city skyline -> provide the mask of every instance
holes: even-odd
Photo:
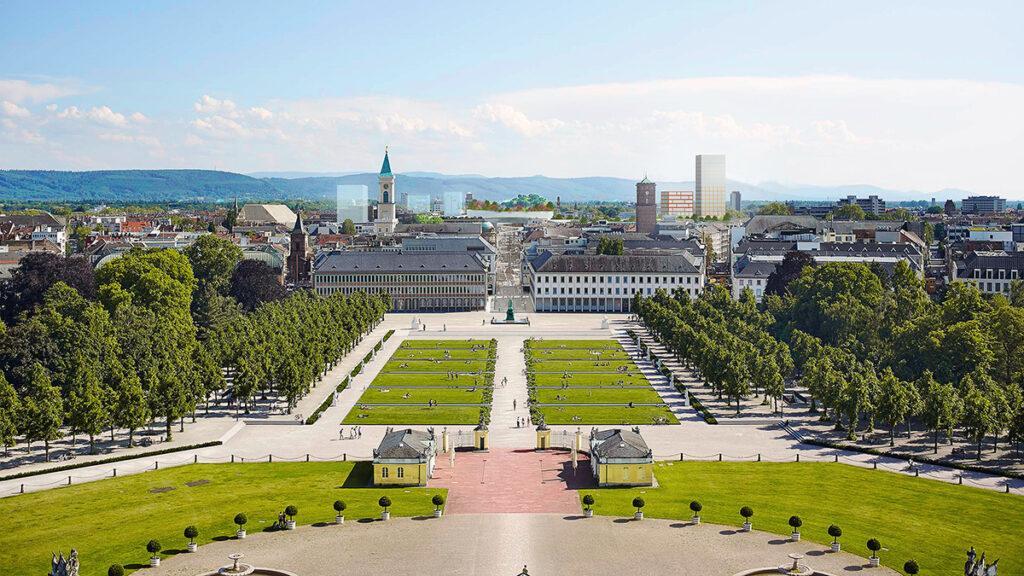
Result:
[[[561,5],[547,18],[492,8],[402,6],[385,15],[357,5],[312,3],[299,14],[269,4],[215,6],[156,4],[94,11],[19,3],[5,5],[0,29],[0,168],[83,170],[141,168],[214,168],[236,172],[281,171],[338,172],[372,165],[385,144],[402,153],[405,170],[512,176],[542,174],[553,177],[609,176],[674,181],[693,179],[691,157],[703,153],[728,154],[736,181],[826,185],[867,184],[896,189],[930,191],[955,188],[1015,198],[1024,197],[1024,185],[1011,176],[1024,142],[1024,76],[1011,59],[1022,47],[1012,27],[1022,13],[1019,5],[990,3],[987,10],[970,10],[952,3],[929,4],[929,10],[872,3],[855,7],[666,4],[639,14],[611,5],[587,15],[580,4]],[[657,42],[633,43],[631,27]],[[379,42],[377,21],[387,23],[387,41]],[[560,49],[566,34],[575,39],[571,49]],[[671,32],[686,25],[685,38]],[[871,43],[862,33],[870,25]]]

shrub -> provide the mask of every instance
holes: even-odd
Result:
[[[695,500],[690,502],[689,507],[694,514],[699,514],[702,510],[702,504]]]
[[[354,367],[350,374],[351,378],[356,376],[360,373],[362,368],[362,364],[358,364],[358,365]]]
[[[794,515],[789,518],[788,523],[794,530],[799,529],[802,525],[802,519],[798,516]]]
[[[595,502],[594,496],[590,494],[586,494],[583,498],[583,503],[588,511],[589,511]]]
[[[632,506],[636,508],[638,513],[645,506],[645,502],[643,498],[639,497],[635,497],[632,501]]]
[[[194,539],[199,535],[198,529],[193,525],[188,525],[184,530],[183,536],[190,540],[190,543],[194,543]]]
[[[905,563],[903,568],[905,573],[912,576],[918,574],[920,569],[918,563],[914,560],[909,560]]]
[[[150,540],[146,546],[146,550],[150,553],[156,555],[162,548],[161,544],[156,540]]]
[[[293,520],[293,517],[297,515],[298,511],[297,507],[293,505],[288,505],[285,509],[285,515],[289,517],[289,520]]]
[[[234,518],[234,523],[239,526],[240,530],[247,522],[247,516],[243,513],[237,513]]]
[[[0,481],[4,481],[81,468],[91,466],[126,461],[167,454],[221,445],[222,441],[217,440],[198,444],[184,445],[176,447],[131,454],[129,454],[59,466],[0,476]]]
[[[389,507],[393,504],[390,498],[386,496],[382,496],[378,501],[378,505],[384,509],[384,512],[387,512]]]
[[[881,543],[876,538],[872,538],[867,541],[866,545],[868,549],[872,551],[872,557],[877,557],[877,553],[881,548]]]
[[[432,497],[431,501],[433,505],[437,508],[435,509],[440,510],[443,505],[445,504],[445,500],[443,496],[439,494],[437,494]]]
[[[124,576],[125,572],[124,568],[119,564],[112,564],[107,571],[107,576]]]
[[[348,507],[345,502],[341,500],[336,500],[333,504],[334,510],[340,514],[342,512]]]
[[[832,524],[828,528],[828,534],[833,537],[833,542],[837,542],[838,538],[842,536],[842,529],[838,525]]]
[[[752,509],[748,506],[743,506],[739,511],[741,516],[747,521],[752,517],[754,513]]]

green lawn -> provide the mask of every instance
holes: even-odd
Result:
[[[441,339],[437,340],[406,340],[400,345],[399,349],[414,348],[429,348],[452,349],[469,349],[475,346],[490,346],[490,341],[478,339],[462,340],[450,340]]]
[[[602,349],[598,350],[582,349],[577,348],[573,349],[551,349],[531,350],[531,357],[535,360],[541,361],[556,360],[571,360],[575,359],[590,360],[606,360],[611,359],[628,360],[629,356],[624,350]],[[597,355],[593,352],[601,352]]]
[[[663,404],[659,406],[636,406],[632,408],[621,406],[536,406],[537,410],[543,414],[547,424],[556,425],[586,424],[609,425],[630,425],[653,424],[657,418],[664,417],[670,425],[679,423],[668,407]],[[579,416],[579,420],[573,420],[573,416]]]
[[[568,360],[564,361],[556,360],[548,361],[535,361],[532,366],[533,372],[596,372],[614,374],[639,374],[639,371],[631,360],[612,360],[606,361],[584,360]],[[618,372],[619,367],[624,367],[627,372]]]
[[[423,374],[381,373],[372,381],[372,386],[379,387],[389,387],[396,386],[405,387],[428,386],[444,386],[464,388],[484,385],[484,377],[480,375],[459,374],[456,379],[449,379],[445,373],[433,374]]]
[[[609,403],[627,404],[631,401],[640,404],[662,404],[661,398],[651,387],[641,388],[604,388],[576,389],[561,390],[557,389],[545,389],[541,388],[537,390],[537,402],[541,404],[587,404],[594,403],[598,404]]]
[[[365,391],[359,399],[359,403],[374,404],[427,404],[431,399],[441,404],[479,404],[483,402],[484,391],[482,387],[470,392],[471,388],[383,388],[371,387]]]
[[[570,374],[570,378],[562,379],[562,373],[553,373],[545,374],[534,374],[535,383],[538,387],[549,386],[561,386],[563,382],[567,382],[570,387],[581,386],[611,386],[618,387],[620,382],[625,386],[636,386],[649,387],[650,385],[646,377],[639,373],[629,374],[610,374],[606,373],[596,374],[586,374],[578,373]]]
[[[553,348],[582,349],[607,349],[620,350],[621,346],[618,341],[607,339],[583,340],[569,340],[535,339],[529,341],[529,347],[538,349]]]
[[[209,464],[189,465],[0,499],[0,515],[8,520],[8,528],[0,532],[0,574],[15,576],[45,573],[52,552],[62,550],[65,554],[73,547],[79,551],[82,576],[103,576],[111,563],[149,566],[145,543],[154,538],[164,546],[161,556],[167,557],[184,549],[187,542],[181,532],[190,523],[200,530],[200,544],[232,536],[236,528],[231,519],[241,511],[248,515],[247,531],[257,532],[272,524],[286,505],[298,506],[297,523],[334,522],[333,501],[341,499],[349,506],[344,515],[349,519],[379,516],[378,498],[386,493],[393,501],[392,514],[398,516],[429,515],[433,509],[429,498],[446,490],[418,488],[408,489],[367,488],[372,474],[369,463],[335,463]],[[190,488],[187,483],[201,481],[208,482]],[[160,494],[151,490],[173,488]]]
[[[443,375],[449,371],[464,373],[482,373],[487,367],[487,362],[483,360],[432,361],[418,360],[389,360],[382,369],[381,373],[426,372],[439,373]]]
[[[703,503],[702,518],[708,522],[738,526],[743,522],[737,511],[744,505],[754,509],[753,528],[785,535],[791,532],[786,520],[792,515],[799,515],[804,523],[801,531],[803,539],[825,544],[832,542],[826,531],[829,524],[836,523],[843,529],[843,550],[867,557],[866,539],[877,538],[886,549],[880,553],[884,565],[900,567],[911,557],[921,563],[921,575],[958,574],[968,547],[987,552],[989,560],[1000,559],[1000,573],[1021,574],[1024,570],[1024,497],[833,463],[778,463],[658,462],[655,472],[659,488],[585,490],[596,498],[595,510],[597,514],[628,517],[635,511],[630,504],[633,497],[640,494],[646,500],[645,517],[684,519],[691,517],[688,505],[692,499]]]
[[[369,406],[364,410],[357,404],[343,420],[342,424],[361,424],[365,425],[384,424],[423,425],[433,424],[442,425],[470,425],[478,423],[480,418],[480,412],[479,407],[467,407],[445,406],[434,407],[420,406]],[[362,419],[358,416],[362,414],[366,414]]]
[[[488,356],[488,350],[453,349],[449,350],[441,349],[398,349],[391,356],[392,360],[399,359],[404,360],[409,359],[416,360],[431,359],[444,360],[446,351],[451,359],[471,359],[486,360]]]

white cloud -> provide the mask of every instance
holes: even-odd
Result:
[[[5,100],[15,103],[31,103],[44,102],[71,95],[80,94],[82,90],[66,84],[50,82],[31,82],[24,80],[0,78],[0,100]]]
[[[0,101],[0,114],[10,117],[25,118],[31,116],[31,112],[27,109],[7,100]]]

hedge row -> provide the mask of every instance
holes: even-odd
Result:
[[[388,331],[385,335],[382,340],[382,342],[386,342],[395,332],[393,329]]]
[[[4,476],[0,476],[0,481],[4,481],[40,475],[77,469],[95,465],[112,463],[178,452],[221,445],[222,441],[212,441],[204,443],[188,445],[133,454],[128,454],[95,460],[81,462],[32,471],[28,471]]]
[[[354,367],[350,374],[350,377],[354,377],[358,375],[361,372],[363,364],[361,363]]]
[[[322,414],[325,411],[329,408],[332,403],[334,396],[332,393],[331,395],[327,396],[324,401],[310,417],[306,419],[305,424],[308,425],[314,424]],[[347,375],[336,388],[336,392],[342,392],[347,386],[350,380],[350,379]]]
[[[912,460],[916,463],[923,463],[941,466],[966,471],[997,475],[1019,479],[1024,479],[1024,474],[1009,470],[955,462],[914,454],[902,453],[895,451],[861,447],[856,445],[804,437],[803,442],[809,444],[830,448],[845,450],[880,456],[884,456],[903,459]]]

